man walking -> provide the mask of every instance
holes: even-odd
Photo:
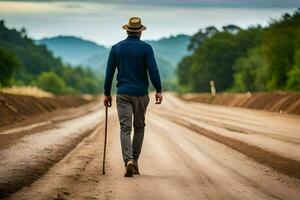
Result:
[[[125,177],[131,177],[135,174],[139,175],[138,161],[141,151],[144,135],[145,119],[146,109],[149,103],[148,88],[149,84],[148,77],[148,73],[152,83],[156,90],[155,99],[156,97],[156,104],[161,104],[163,98],[161,92],[161,82],[159,73],[155,59],[152,47],[148,44],[140,40],[142,32],[146,30],[146,27],[142,25],[140,17],[131,17],[128,23],[122,27],[127,31],[128,38],[112,46],[108,60],[104,88],[104,105],[110,107],[112,99],[111,96],[111,86],[116,67],[117,69],[117,95],[116,99],[118,115],[120,124],[120,134],[123,158],[126,168]],[[132,143],[131,138],[132,123],[134,128],[134,135]]]

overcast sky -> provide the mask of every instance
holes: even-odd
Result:
[[[160,5],[193,6],[207,6],[228,7],[281,7],[279,8],[286,7],[299,7],[300,5],[300,1],[298,0],[85,0],[81,1],[79,0],[76,2],[87,2],[108,3],[106,2],[117,4],[128,4],[151,5]],[[20,0],[18,1],[25,2],[34,2],[32,1],[39,2],[74,2],[74,0],[28,0],[30,1],[24,0]]]
[[[162,37],[181,33],[192,34],[196,32],[200,29],[210,25],[214,25],[218,27],[228,24],[235,24],[244,28],[253,25],[260,24],[264,26],[267,25],[270,18],[277,18],[286,12],[293,13],[300,4],[300,0],[180,0],[109,0],[103,0],[73,1],[69,0],[59,1],[0,1],[0,19],[4,19],[9,27],[19,28],[24,27],[27,29],[30,36],[37,39],[59,35],[72,35],[95,41],[100,44],[104,44],[108,46],[120,40],[125,36],[121,26],[127,22],[129,17],[134,16],[140,16],[148,29],[144,34],[144,39],[157,39]]]

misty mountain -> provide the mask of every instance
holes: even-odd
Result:
[[[57,36],[59,37],[48,38],[37,41],[37,43],[46,45],[53,52],[55,56],[60,57],[65,63],[69,63],[75,66],[79,65],[93,69],[95,72],[105,74],[106,64],[109,52],[110,49],[103,46],[90,41],[75,37],[71,36]],[[168,79],[173,77],[176,66],[179,61],[185,56],[189,54],[187,47],[189,43],[190,36],[184,35],[179,35],[157,40],[145,41],[152,45],[157,59],[157,63],[161,73],[163,79]]]
[[[53,52],[55,56],[59,57],[66,63],[68,63],[72,65],[80,65],[80,63],[84,60],[88,59],[92,56],[96,54],[102,55],[106,55],[106,54],[108,50],[106,47],[99,45],[94,42],[71,36],[57,36],[59,37],[46,38],[41,40],[35,41],[39,44],[44,44]]]
[[[172,36],[167,38],[163,38],[159,40],[149,40],[145,42],[149,43],[153,48],[156,56],[160,57],[165,60],[169,62],[173,65],[176,66],[179,61],[185,56],[188,54],[187,46],[188,46],[191,37],[187,35],[184,35],[180,34],[182,35]]]

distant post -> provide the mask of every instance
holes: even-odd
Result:
[[[211,93],[212,97],[215,97],[216,93],[216,90],[215,85],[213,80],[211,80],[210,83]]]

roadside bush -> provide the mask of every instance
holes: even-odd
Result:
[[[52,93],[58,95],[64,94],[68,89],[63,79],[53,72],[44,72],[40,75],[39,75],[37,79],[34,83],[36,86],[44,90]]]

